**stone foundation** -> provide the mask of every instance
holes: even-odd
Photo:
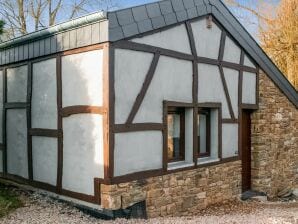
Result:
[[[162,176],[154,177],[142,180],[114,185],[101,185],[101,189],[102,207],[111,210],[124,209],[132,205],[141,201],[146,201],[147,213],[149,218],[161,216],[171,216],[190,215],[195,214],[198,210],[203,209],[212,204],[235,198],[241,193],[241,161],[235,161],[214,166],[179,172]]]
[[[260,73],[259,98],[259,110],[254,112],[252,116],[252,185],[253,189],[266,192],[271,197],[275,197],[279,191],[288,187],[294,188],[298,188],[298,111],[295,107],[263,72]]]

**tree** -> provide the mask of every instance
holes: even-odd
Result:
[[[5,23],[3,20],[0,20],[0,37],[3,33],[3,31]]]
[[[248,15],[253,20],[245,20],[245,25],[253,23],[256,28],[261,46],[294,86],[298,90],[298,11],[298,0],[280,0],[278,4],[277,2],[272,0],[262,0],[258,1],[252,0],[248,1],[234,0],[225,0],[228,5],[236,12],[236,16],[241,19],[241,15]]]
[[[298,89],[298,27],[298,0],[282,0],[276,11],[276,15],[270,23],[266,23],[265,25],[260,27],[260,38],[261,44],[266,53],[269,55],[276,64],[284,73],[292,84]]]
[[[5,18],[6,22],[5,31],[6,34],[9,39],[22,35],[26,34],[32,31],[36,31],[45,27],[54,25],[59,21],[64,20],[68,20],[89,12],[105,9],[105,10],[117,7],[115,0],[0,0],[0,17]]]

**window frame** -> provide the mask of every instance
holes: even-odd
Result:
[[[199,158],[203,158],[210,157],[211,155],[211,108],[197,108],[197,116],[202,115],[206,115],[206,152],[202,153],[200,151],[200,141],[199,137],[198,132],[197,130],[197,141],[198,141],[197,145],[197,149],[195,149],[197,152],[197,157]],[[199,128],[197,124],[197,129]],[[198,117],[197,120],[198,122]]]
[[[170,163],[184,161],[185,159],[185,108],[183,107],[168,106],[167,111],[167,117],[168,115],[179,114],[180,116],[180,131],[179,152],[179,158],[170,159],[168,156],[168,147],[167,148],[167,162]],[[167,128],[167,140],[168,138],[168,121],[166,126]],[[168,144],[166,145],[168,146]]]

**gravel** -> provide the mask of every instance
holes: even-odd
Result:
[[[15,224],[26,223],[31,224],[40,223],[45,224],[50,223],[75,224],[100,223],[107,224],[111,223],[120,224],[126,224],[143,223],[154,224],[158,223],[173,224],[210,223],[247,223],[251,224],[268,223],[289,223],[298,224],[298,202],[252,202],[254,201],[247,202],[233,201],[222,204],[218,204],[199,212],[196,216],[190,217],[166,218],[162,218],[147,220],[128,220],[120,219],[113,221],[105,221],[91,217],[72,207],[66,204],[35,193],[22,192],[19,193],[21,198],[24,202],[25,206],[17,210],[6,217],[0,220],[0,223],[7,224]]]

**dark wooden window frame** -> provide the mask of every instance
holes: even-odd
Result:
[[[179,152],[179,157],[174,159],[169,159],[168,157],[168,163],[182,161],[186,160],[185,159],[185,108],[181,107],[170,107],[169,106],[167,115],[178,114],[180,115],[180,131]],[[167,129],[168,127],[168,121],[167,123]],[[168,134],[168,131],[167,132]],[[168,144],[167,145],[168,147]]]
[[[200,142],[198,137],[198,147],[197,150],[198,154],[198,158],[206,157],[210,157],[211,153],[211,109],[209,108],[198,108],[198,114],[196,115],[206,115],[206,151],[205,153],[201,153],[200,150]],[[197,138],[198,136],[198,135],[196,136]]]

